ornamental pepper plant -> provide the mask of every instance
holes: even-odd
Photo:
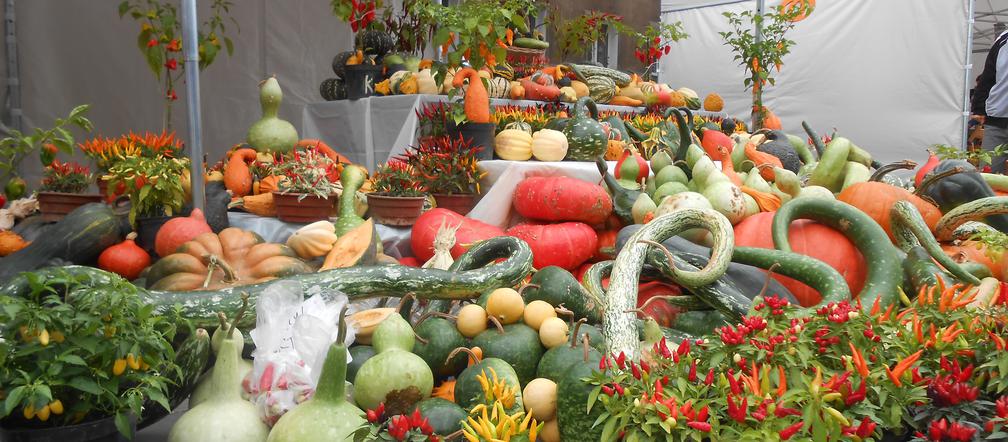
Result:
[[[479,182],[487,173],[479,168],[478,154],[484,147],[474,146],[469,142],[460,137],[455,138],[446,136],[422,139],[418,145],[407,150],[402,158],[413,168],[423,188],[445,194],[467,194],[480,193]]]
[[[383,165],[380,165],[374,174],[372,187],[375,193],[385,196],[406,197],[415,197],[424,196],[428,190],[416,168],[412,164],[401,158],[393,158]]]
[[[130,416],[140,416],[144,407],[170,407],[166,396],[177,368],[171,343],[179,323],[173,315],[153,315],[153,307],[141,301],[136,286],[116,276],[106,281],[91,281],[88,277],[67,273],[42,281],[27,272],[30,293],[24,297],[0,296],[0,393],[4,397],[0,420],[6,428],[46,428],[70,425],[112,417],[120,432],[131,438]]]
[[[1008,439],[1005,427],[1008,405],[1008,356],[1005,352],[1008,286],[1002,285],[1001,293],[987,301],[977,300],[977,291],[963,286],[924,288],[907,307],[874,305],[865,312],[857,302],[829,303],[810,310],[794,306],[777,297],[755,298],[752,310],[739,323],[718,328],[714,335],[674,343],[665,337],[649,343],[640,359],[634,360],[623,354],[607,356],[587,382],[596,386],[587,406],[604,410],[598,421],[604,440],[839,440],[880,440],[885,435],[909,434],[921,441],[963,441],[979,437],[996,440]]]
[[[43,170],[43,178],[41,182],[40,191],[68,193],[81,193],[87,190],[91,183],[93,176],[88,168],[74,162],[65,163],[55,160]]]
[[[314,147],[310,147],[302,150],[297,150],[285,157],[277,159],[273,166],[273,173],[283,178],[279,181],[279,188],[282,193],[293,193],[300,194],[299,200],[309,196],[313,196],[324,199],[336,194],[339,187],[339,179],[342,169],[341,165]]]
[[[428,418],[424,417],[418,409],[407,415],[403,414],[395,415],[386,412],[384,403],[380,403],[375,409],[366,410],[367,421],[355,434],[354,440],[363,441],[398,441],[421,442],[438,442],[443,440],[441,436],[437,435],[431,425]]]

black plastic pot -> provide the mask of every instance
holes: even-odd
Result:
[[[152,256],[157,256],[155,249],[155,242],[156,236],[160,228],[169,220],[174,217],[162,216],[157,217],[147,217],[143,218],[139,217],[136,219],[137,227],[137,244]]]
[[[381,81],[382,71],[383,67],[379,65],[350,65],[345,68],[346,77],[345,80],[346,96],[350,101],[375,95],[375,84]]]
[[[446,126],[446,132],[453,139],[461,137],[475,146],[483,147],[476,157],[480,160],[490,160],[494,158],[494,141],[496,125],[493,123],[477,123],[467,122],[457,126],[453,121],[449,121]]]
[[[126,442],[126,438],[120,434],[115,425],[113,417],[76,425],[41,429],[16,429],[0,428],[0,441],[9,442]]]

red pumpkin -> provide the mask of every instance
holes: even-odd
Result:
[[[129,234],[123,242],[106,248],[100,255],[98,259],[98,267],[104,270],[115,273],[128,280],[133,280],[139,277],[140,273],[151,263],[151,258],[147,252],[136,244],[135,240],[138,235],[134,232]]]
[[[403,257],[398,260],[400,264],[405,266],[419,268],[422,264],[414,257]]]
[[[796,220],[791,224],[788,236],[792,250],[797,253],[818,259],[838,270],[848,283],[852,294],[857,294],[863,288],[867,272],[865,260],[853,243],[842,234],[831,228],[810,220]],[[770,249],[774,248],[771,232],[772,222],[775,212],[762,212],[745,219],[734,228],[736,246],[756,247]],[[790,291],[802,306],[812,306],[820,303],[821,297],[817,291],[791,278],[776,274],[772,276]]]
[[[544,221],[577,221],[589,224],[599,224],[605,222],[613,210],[612,200],[604,188],[597,184],[569,177],[558,176],[556,177],[529,177],[519,183],[514,192],[513,201],[514,208],[525,218]]]
[[[204,233],[211,233],[212,230],[205,220],[203,213],[200,209],[194,209],[189,217],[179,217],[173,218],[166,222],[158,231],[155,240],[155,251],[159,256],[164,257],[173,253],[183,244],[191,240]]]
[[[933,152],[929,152],[929,156],[927,162],[921,166],[915,174],[915,180],[914,178],[915,187],[919,187],[923,181],[926,175],[932,171],[940,162],[940,158]]]
[[[600,261],[615,259],[615,248],[619,229],[615,230],[605,230],[597,231],[598,242],[596,251],[593,260]]]
[[[704,150],[709,157],[713,159],[720,159],[723,155],[719,152],[719,147],[724,147],[729,154],[734,149],[734,143],[731,138],[719,131],[707,129],[703,131],[701,144]]]
[[[984,265],[990,269],[993,277],[1000,280],[1004,277],[1005,255],[1004,253],[999,254],[990,252],[985,244],[981,242],[966,240],[957,245],[949,244],[941,245],[947,255],[957,258],[961,255],[961,259],[975,262]]]
[[[851,185],[838,194],[836,199],[856,207],[876,221],[886,232],[891,240],[895,239],[892,232],[891,221],[891,210],[895,203],[902,200],[908,201],[917,208],[929,229],[933,230],[942,215],[939,209],[935,205],[900,187],[877,181],[866,181]]]
[[[422,214],[414,223],[411,234],[411,246],[416,259],[422,263],[427,261],[434,255],[433,246],[434,238],[443,221],[446,226],[452,226],[463,225],[455,232],[456,244],[451,250],[451,255],[456,259],[474,243],[481,240],[504,235],[504,231],[498,227],[473,219],[465,217],[451,210],[440,208],[436,208]]]
[[[533,267],[540,269],[553,265],[569,270],[575,269],[594,255],[597,250],[597,235],[591,227],[581,222],[566,222],[557,224],[540,224],[526,223],[517,225],[507,230],[506,234],[526,241],[531,247],[533,254]]]

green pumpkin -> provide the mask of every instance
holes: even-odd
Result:
[[[607,103],[614,97],[616,89],[616,84],[611,78],[600,75],[596,75],[589,78],[586,83],[589,89],[591,98],[598,103]]]
[[[608,138],[601,124],[598,120],[598,112],[595,102],[589,97],[582,97],[575,103],[572,116],[562,131],[568,139],[569,147],[567,158],[576,161],[592,161],[603,154],[607,149]]]

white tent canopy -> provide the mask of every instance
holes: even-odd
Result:
[[[917,0],[818,0],[815,12],[786,35],[796,43],[776,78],[778,84],[765,90],[764,101],[783,121],[786,132],[802,133],[801,121],[807,121],[821,133],[836,130],[876,155],[883,162],[907,158],[922,160],[925,148],[936,143],[961,145],[964,99],[968,92],[964,89],[968,20],[968,0],[921,1]],[[689,86],[702,95],[716,91],[724,97],[728,115],[748,116],[752,96],[743,88],[743,71],[718,32],[729,29],[723,12],[755,9],[756,0],[662,0],[662,21],[682,21],[690,38],[673,46],[672,54],[662,59],[661,80],[674,87]],[[969,80],[970,87],[984,60],[980,58]],[[768,8],[778,5],[780,0],[767,0]],[[978,5],[987,0],[975,0]]]

